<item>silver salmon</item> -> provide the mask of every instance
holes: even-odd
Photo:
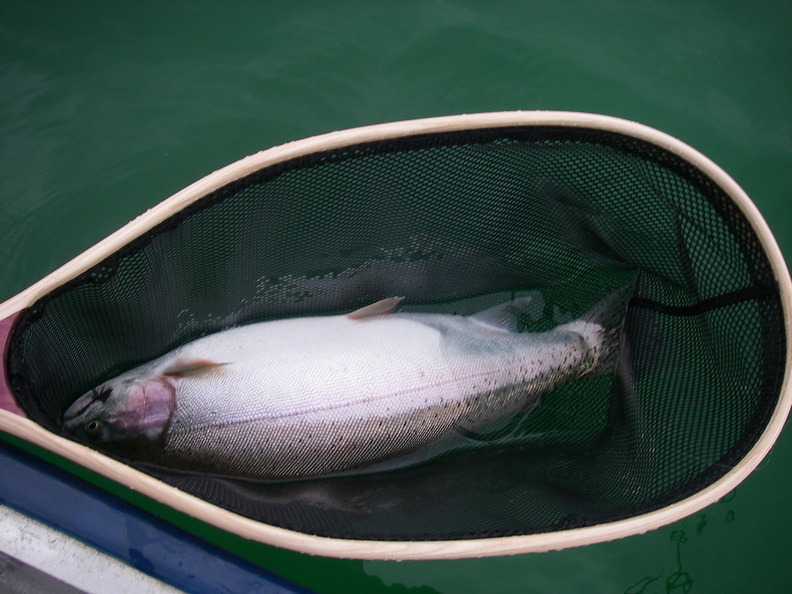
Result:
[[[62,431],[79,441],[125,458],[180,470],[255,479],[280,480],[320,476],[363,468],[476,429],[506,415],[530,409],[541,395],[566,382],[614,370],[625,300],[625,288],[611,294],[578,319],[542,333],[519,332],[519,319],[530,298],[519,298],[472,316],[396,312],[400,298],[386,299],[347,315],[292,318],[235,327],[198,339],[104,383],[77,399],[62,415]]]

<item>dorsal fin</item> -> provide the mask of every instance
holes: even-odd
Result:
[[[200,359],[177,359],[169,364],[161,373],[164,375],[174,377],[181,377],[185,375],[190,375],[214,371],[219,368],[229,364],[230,363],[218,363],[210,360]]]
[[[402,297],[389,297],[363,307],[347,314],[348,318],[356,320],[390,314],[394,313],[404,298]]]

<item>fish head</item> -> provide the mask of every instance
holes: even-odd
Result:
[[[146,376],[133,375],[119,377],[104,383],[84,394],[64,411],[61,424],[63,431],[82,442],[102,446],[124,445],[133,442],[155,443],[161,438],[169,423],[175,407],[175,385],[173,379],[164,375]]]

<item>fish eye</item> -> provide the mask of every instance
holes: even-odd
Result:
[[[91,438],[95,438],[99,437],[102,433],[104,427],[104,423],[101,420],[95,419],[90,421],[84,426],[84,430],[86,435]]]

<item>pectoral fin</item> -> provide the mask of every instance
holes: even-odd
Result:
[[[218,363],[210,360],[198,359],[179,359],[170,363],[162,372],[163,375],[174,377],[182,377],[186,375],[193,375],[201,373],[207,373],[215,371],[221,367],[228,365],[230,363]]]
[[[382,315],[386,315],[394,313],[403,299],[403,297],[389,297],[373,303],[347,314],[347,318],[358,320]]]

